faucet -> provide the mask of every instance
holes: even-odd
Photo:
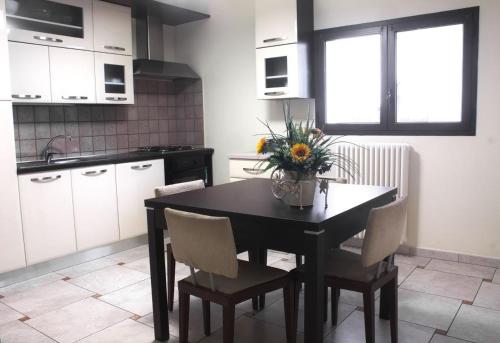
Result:
[[[52,160],[54,153],[48,151],[52,149],[52,145],[55,140],[59,138],[62,138],[67,139],[71,141],[72,140],[72,136],[68,135],[58,135],[51,138],[43,150],[43,154],[45,162],[48,164],[50,164]]]

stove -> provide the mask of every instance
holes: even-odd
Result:
[[[193,148],[192,146],[186,145],[159,145],[157,146],[149,146],[139,147],[137,151],[140,152],[162,152],[181,151],[192,150]]]

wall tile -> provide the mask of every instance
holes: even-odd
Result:
[[[149,120],[149,132],[152,133],[158,133],[159,131],[159,121],[157,120]]]
[[[81,122],[78,124],[79,130],[79,136],[84,136],[89,137],[87,136],[92,136],[92,123],[90,122]]]
[[[150,140],[149,144],[152,145],[158,145],[160,144],[159,135],[158,133],[151,133],[150,136]]]
[[[138,132],[141,133],[148,133],[149,131],[149,121],[147,120],[139,120],[138,123]]]
[[[35,110],[35,122],[40,123],[46,123],[50,121],[50,114],[49,107],[47,106],[34,106]]]
[[[19,138],[20,140],[29,139],[33,139],[35,136],[35,124],[33,123],[22,123],[20,124],[19,125]]]
[[[104,120],[107,121],[115,121],[116,119],[116,106],[103,106],[104,116]]]
[[[128,140],[129,148],[137,148],[139,145],[139,135],[137,134],[131,134],[133,135],[128,135]]]
[[[17,109],[18,122],[21,123],[30,123],[34,122],[34,113],[33,106],[19,106],[18,111]]]
[[[105,136],[94,136],[93,139],[93,143],[94,151],[104,151],[106,146],[105,145]]]
[[[137,108],[132,106],[128,106],[127,109],[127,120],[138,120],[138,113]]]
[[[92,137],[80,137],[80,151],[83,152],[91,152],[94,150],[93,145],[93,141]]]
[[[149,134],[145,133],[147,134],[139,134],[139,146],[146,146],[150,145]]]
[[[76,106],[64,106],[64,110],[65,122],[76,122],[78,119]]]
[[[64,110],[62,106],[50,106],[49,110],[50,116],[49,114],[50,122],[64,122]]]
[[[105,140],[106,150],[116,150],[117,148],[117,136],[113,135],[109,136],[105,136]]]
[[[86,105],[79,105],[81,106],[77,106],[78,116],[78,120],[82,122],[84,122],[91,121],[92,117],[92,110],[90,106]]]
[[[116,135],[117,131],[116,124],[116,122],[112,121],[106,121],[105,124],[105,135]]]
[[[35,137],[38,139],[49,138],[51,137],[50,124],[48,123],[36,123],[35,126]]]
[[[124,121],[117,121],[116,124],[116,133],[120,135],[121,134],[127,134],[128,130],[128,128],[127,121],[123,120]]]
[[[70,123],[65,123],[65,129],[66,135],[68,135],[72,137],[78,137],[79,135],[79,127],[78,122],[68,122]]]
[[[93,106],[92,109],[92,120],[93,122],[98,121],[102,121],[104,120],[104,116],[103,109],[101,106]]]
[[[65,133],[65,131],[64,122],[52,122],[50,123],[51,137],[53,137],[59,135],[64,135]]]
[[[92,122],[92,135],[95,136],[100,136],[105,134],[105,127],[103,122]]]
[[[168,120],[159,120],[159,132],[162,133],[167,133],[169,131]]]
[[[149,119],[149,109],[147,107],[141,106],[143,107],[137,107],[138,117],[139,120],[144,120]]]
[[[148,115],[150,120],[153,119],[157,119],[159,118],[159,114],[158,107],[149,107],[148,110]]]
[[[23,157],[34,157],[36,154],[36,141],[34,140],[20,140],[20,156]]]
[[[36,139],[36,154],[39,158],[43,158],[43,155],[45,152],[46,147],[50,139]]]
[[[127,149],[129,146],[128,135],[124,134],[126,135],[117,135],[117,148],[120,149]]]
[[[128,134],[137,134],[138,132],[138,121],[130,121],[127,123],[128,129]]]

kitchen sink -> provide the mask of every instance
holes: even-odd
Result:
[[[53,160],[49,163],[47,164],[64,164],[80,162],[80,161],[85,160],[82,158],[71,158],[67,159],[59,159]]]

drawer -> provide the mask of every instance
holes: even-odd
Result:
[[[266,165],[257,160],[235,160],[230,160],[230,177],[233,178],[247,179],[250,178],[270,178],[273,170],[264,171]]]

